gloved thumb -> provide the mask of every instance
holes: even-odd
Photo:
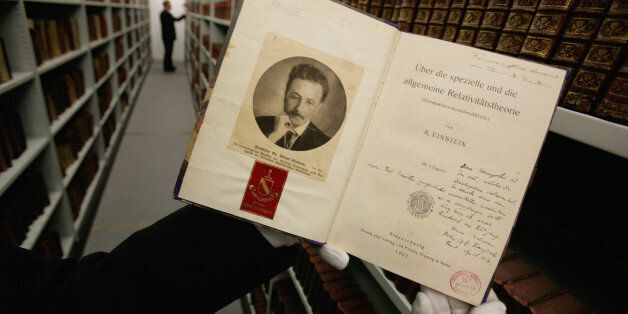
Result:
[[[319,250],[319,254],[323,260],[324,260],[329,264],[335,268],[339,270],[345,269],[348,264],[349,260],[349,255],[345,252],[328,245],[323,245]]]

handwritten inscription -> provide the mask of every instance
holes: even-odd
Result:
[[[518,80],[522,82],[551,89],[550,85],[540,79],[532,78],[533,75],[544,79],[553,80],[561,78],[562,76],[539,69],[535,67],[528,67],[522,64],[509,63],[504,61],[499,60],[490,55],[479,52],[473,53],[473,58],[479,64],[471,64],[472,67],[483,69],[489,72],[501,75]]]
[[[438,165],[431,161],[419,161],[417,170],[412,171],[406,168],[398,169],[395,166],[372,162],[368,164],[368,168],[387,177],[392,177],[423,188],[429,188],[436,197],[436,204],[435,211],[442,227],[439,241],[447,247],[484,263],[494,265],[498,262],[504,239],[499,231],[503,228],[503,220],[514,215],[512,210],[521,200],[512,197],[512,185],[518,182],[518,173],[511,175],[505,172],[474,166],[469,163],[463,163],[453,169]],[[435,182],[443,179],[438,177],[434,181],[427,179],[425,175],[419,175],[426,171],[432,173],[429,177],[439,174],[451,176],[451,184],[446,186]]]
[[[268,7],[274,10],[277,10],[283,14],[293,17],[300,17],[306,14],[315,14],[327,19],[331,22],[336,24],[340,26],[348,27],[353,25],[353,22],[349,18],[345,17],[341,17],[334,15],[330,12],[321,12],[315,11],[305,10],[296,5],[293,4],[288,1],[276,0],[267,3],[267,7]]]

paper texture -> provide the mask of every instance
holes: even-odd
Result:
[[[257,0],[244,2],[227,48],[215,86],[179,189],[178,197],[191,202],[220,210],[226,213],[317,241],[326,241],[361,141],[397,35],[396,29],[333,2],[305,1]],[[249,89],[265,40],[270,33],[351,65],[346,71],[353,73],[359,68],[363,72],[359,81],[348,80],[346,86],[359,82],[357,89],[347,93],[347,111],[341,126],[332,138],[335,148],[326,156],[330,156],[324,181],[315,180],[296,171],[290,171],[273,220],[240,210],[241,203],[253,165],[254,159],[239,152],[228,149],[229,142]],[[335,67],[335,60],[329,68]],[[343,74],[337,73],[341,80]]]
[[[564,77],[564,71],[537,64],[425,37],[401,34],[367,134],[330,236],[329,243],[391,271],[473,304],[479,304],[490,282],[512,228],[550,122]]]

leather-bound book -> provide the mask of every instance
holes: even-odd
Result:
[[[7,52],[3,37],[0,37],[0,84],[4,82],[9,81],[11,78],[11,67],[9,61]]]
[[[507,283],[503,287],[504,291],[508,294],[509,297],[503,300],[506,304],[508,308],[514,311],[522,311],[530,305],[543,300],[551,296],[560,292],[559,288],[542,274],[539,274],[527,277]]]
[[[46,29],[47,33],[48,45],[50,52],[50,58],[54,58],[60,56],[62,53],[60,45],[59,32],[58,34],[57,24],[55,20],[45,20]]]
[[[585,305],[578,301],[574,296],[567,292],[564,292],[553,296],[543,301],[534,304],[529,307],[529,312],[536,314],[548,314],[553,313],[568,314],[578,314],[590,312]]]
[[[494,275],[493,282],[499,287],[500,287],[510,282],[530,276],[534,275],[539,273],[539,271],[530,266],[526,263],[519,257],[515,257],[510,259],[502,260],[499,264]]]
[[[596,116],[614,121],[628,126],[628,76],[622,74],[614,77],[610,84],[602,101],[598,105],[594,112]]]

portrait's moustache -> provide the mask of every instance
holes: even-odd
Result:
[[[306,119],[298,112],[294,111],[287,112],[288,116],[293,117],[298,117],[302,119]]]

